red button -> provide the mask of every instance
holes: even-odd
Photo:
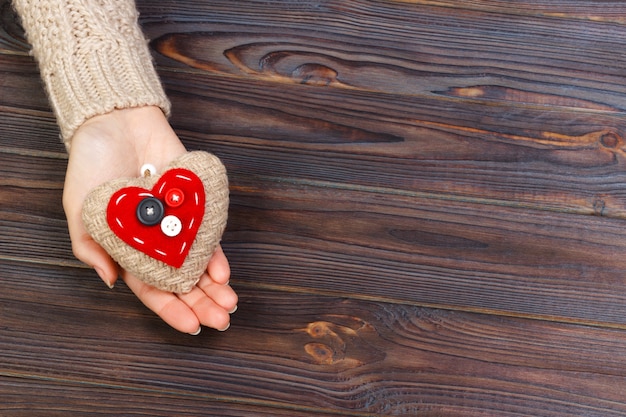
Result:
[[[176,188],[171,188],[173,189],[168,190],[165,195],[165,201],[168,206],[174,208],[179,206],[183,203],[184,199],[184,195],[182,191],[180,189]]]

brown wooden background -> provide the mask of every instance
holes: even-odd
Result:
[[[241,299],[228,333],[205,331],[198,337],[180,335],[155,318],[121,283],[112,292],[72,256],[60,201],[66,158],[33,62],[8,0],[0,2],[0,416],[130,415],[167,416],[624,416],[626,411],[626,1],[497,0],[449,1],[410,0],[138,1],[141,20],[174,108],[172,124],[188,148],[210,150],[222,158],[230,171],[232,203],[224,246],[233,269],[232,283]]]

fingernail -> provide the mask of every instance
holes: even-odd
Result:
[[[229,310],[229,314],[232,314],[236,312],[238,308],[237,304],[230,312]]]
[[[114,288],[114,284],[111,284],[110,281],[105,278],[103,270],[97,267],[94,267],[95,270],[98,275],[108,287],[109,289],[113,289]]]
[[[199,335],[201,333],[202,327],[200,326],[196,332],[192,333],[190,333],[190,335],[195,336]]]
[[[228,323],[228,324],[225,328],[221,329],[218,329],[218,331],[223,332],[227,331],[230,327],[230,323]]]

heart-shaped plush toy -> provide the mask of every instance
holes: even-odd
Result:
[[[119,265],[146,283],[168,292],[185,293],[192,289],[206,269],[209,259],[218,245],[226,225],[229,200],[228,181],[225,168],[217,157],[205,152],[196,151],[187,153],[170,163],[161,175],[152,175],[143,177],[110,181],[94,189],[85,200],[82,215],[86,229],[96,242],[102,246]]]

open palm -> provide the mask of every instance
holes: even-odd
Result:
[[[83,226],[81,214],[83,203],[88,193],[102,183],[119,178],[138,176],[142,165],[149,163],[161,170],[173,160],[187,151],[158,107],[141,107],[121,110],[91,118],[78,129],[72,139],[63,197],[63,204],[67,219],[73,252],[78,259],[93,267],[107,285],[113,286],[119,274],[128,286],[145,305],[157,314],[167,323],[181,332],[197,334],[202,324],[222,331],[229,327],[230,313],[236,309],[237,296],[229,285],[230,271],[228,260],[219,246],[213,255],[205,272],[192,290],[186,294],[175,294],[162,291],[144,283],[126,271],[122,270],[98,244],[93,241]]]

